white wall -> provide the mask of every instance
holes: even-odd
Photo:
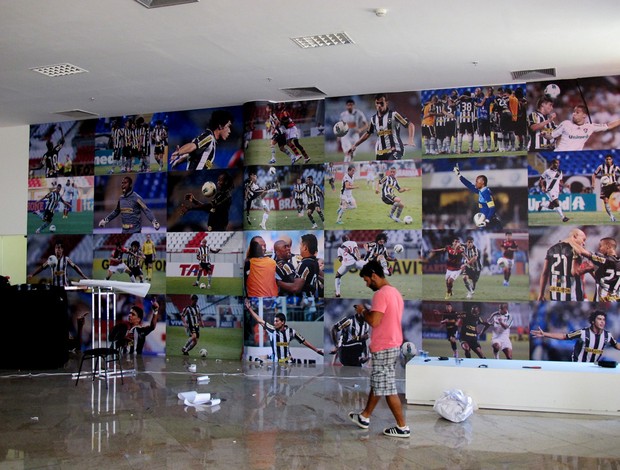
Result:
[[[0,185],[1,191],[4,196],[0,212],[0,275],[10,276],[10,284],[20,284],[26,282],[26,240],[25,236],[27,232],[27,197],[29,153],[29,126],[0,128]]]

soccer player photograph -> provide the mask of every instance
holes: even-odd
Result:
[[[184,171],[169,173],[167,183],[168,194],[167,203],[167,228],[169,232],[182,231],[201,231],[216,232],[240,230],[243,226],[242,214],[243,202],[243,172],[239,169],[223,169],[221,170]]]
[[[536,304],[530,327],[532,359],[577,362],[598,363],[601,359],[618,360],[620,356],[620,344],[616,339],[620,331],[620,317],[617,303],[602,303],[592,306],[588,304],[575,303],[554,305],[554,302]]]
[[[516,155],[509,158],[499,156],[480,158],[435,158],[424,162],[425,170],[422,176],[422,227],[426,229],[471,229],[488,232],[528,228],[528,206],[521,202],[527,198],[528,184],[527,157],[523,155]]]
[[[93,269],[93,240],[92,235],[69,235],[57,236],[29,235],[27,242],[27,282],[33,284],[37,283],[63,287],[68,287],[81,279],[88,279],[92,277]]]
[[[598,166],[592,174],[591,181],[593,189],[594,188],[599,177],[600,179],[600,198],[603,203],[605,211],[609,217],[611,222],[616,222],[616,218],[612,213],[612,209],[610,203],[610,199],[615,192],[616,194],[619,190],[620,167],[614,163],[613,155],[610,153],[605,156],[605,161]]]
[[[402,92],[398,93],[385,93],[329,98],[325,99],[325,119],[327,130],[325,140],[325,161],[344,163],[366,161],[412,159],[421,157],[421,135],[418,127],[421,120],[421,105],[419,92]],[[344,122],[349,130],[343,135],[336,135],[332,127],[338,122]]]
[[[97,225],[94,230],[95,233],[122,233],[126,234],[159,231],[166,222],[166,173],[155,172],[142,174],[124,175],[98,176],[95,189],[95,221]],[[149,226],[143,226],[144,221]]]
[[[168,171],[191,171],[230,168],[240,168],[243,164],[243,157],[242,106],[232,106],[224,108],[208,109],[200,109],[168,113]]]
[[[546,98],[553,101],[553,110],[555,127],[549,131],[544,132],[541,136],[549,141],[556,152],[568,152],[588,150],[603,150],[620,148],[620,134],[617,129],[620,124],[620,112],[617,107],[609,104],[615,102],[618,92],[618,86],[616,77],[591,77],[587,78],[534,82],[528,83],[527,88],[528,100],[530,108],[529,113],[535,112],[540,99]]]
[[[243,115],[239,122],[247,123],[247,132],[244,144],[244,161],[246,165],[304,166],[310,164],[321,164],[325,162],[325,141],[323,125],[325,120],[323,100],[310,100],[306,101],[276,102],[258,101],[247,103],[243,106]]]

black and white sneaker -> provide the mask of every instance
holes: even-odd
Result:
[[[407,427],[406,425],[404,429],[402,429],[397,426],[396,426],[384,429],[383,434],[390,437],[409,438],[410,436],[410,430],[408,426]]]
[[[363,429],[368,429],[369,425],[369,420],[363,418],[359,413],[349,412],[348,415],[349,419],[353,422],[359,427]]]

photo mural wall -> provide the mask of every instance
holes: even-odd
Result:
[[[405,297],[404,338],[434,356],[596,361],[602,356],[620,361],[610,337],[620,338],[618,237],[620,124],[618,76],[371,94],[279,103],[258,101],[232,107],[110,117],[85,121],[31,125],[28,191],[28,282],[67,285],[82,278],[151,283],[146,299],[119,293],[116,321],[127,321],[132,304],[144,308],[143,326],[152,325],[143,353],[246,360],[369,366],[368,329],[355,315],[354,304],[369,302],[372,294],[358,274],[367,260],[378,259],[388,280]],[[69,290],[71,332],[76,348],[89,346],[92,320],[89,294]],[[271,341],[272,326],[283,319],[292,330],[289,352]],[[152,303],[161,305],[155,318]],[[588,343],[580,350],[579,336]]]

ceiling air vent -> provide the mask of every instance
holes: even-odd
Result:
[[[536,69],[516,71],[511,72],[512,80],[528,80],[543,79],[552,78],[556,77],[556,68],[548,68],[544,69]]]
[[[300,88],[284,88],[280,90],[293,98],[300,98],[323,97],[327,95],[319,89],[315,87],[302,87]]]
[[[181,4],[195,3],[200,0],[135,0],[147,8],[154,8],[179,5]]]
[[[55,77],[72,75],[74,74],[87,73],[88,71],[84,69],[74,65],[67,63],[62,64],[58,64],[38,67],[31,68],[29,69],[33,71],[44,75],[50,77]]]
[[[344,32],[337,33],[331,33],[318,35],[289,38],[303,49],[341,45],[349,44],[353,44],[352,39]]]
[[[61,115],[63,116],[72,118],[77,120],[91,118],[100,116],[98,114],[78,109],[73,110],[54,112],[53,114]]]

